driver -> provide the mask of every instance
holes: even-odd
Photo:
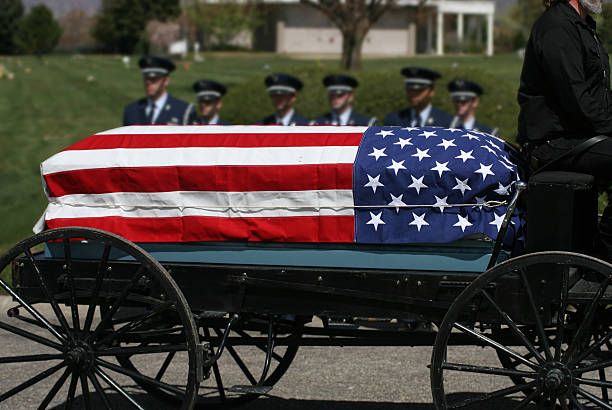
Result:
[[[536,168],[561,156],[591,137],[601,135],[608,136],[604,140],[587,148],[579,147],[567,157],[554,163],[556,169],[592,174],[600,184],[609,184],[612,179],[612,115],[612,93],[610,89],[610,71],[609,58],[596,32],[596,23],[591,16],[602,12],[603,0],[543,0],[546,10],[534,25],[527,46],[518,95],[520,110],[518,122],[518,142],[522,144],[525,152],[530,155]],[[609,205],[605,210],[599,227],[604,247],[603,252],[612,257],[612,209]]]

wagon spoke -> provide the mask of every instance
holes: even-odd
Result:
[[[513,376],[524,377],[534,379],[538,377],[538,373],[532,373],[524,371],[514,370],[502,368],[498,368],[479,366],[468,365],[464,364],[443,362],[441,367],[444,369],[456,371],[460,372],[464,372],[486,374],[498,375],[505,376]]]
[[[142,316],[137,320],[133,319],[115,331],[103,337],[95,343],[98,345],[102,344],[109,339],[123,334],[128,331],[133,330],[144,324],[148,319],[157,315],[171,307],[175,306],[175,302],[163,302],[158,306],[157,306],[149,312]]]
[[[609,401],[608,392],[608,390],[609,386],[602,386],[601,390],[602,392],[602,397],[604,401]],[[599,369],[598,373],[599,373],[600,380],[602,380],[607,383],[607,381],[605,371],[604,369]]]
[[[600,286],[593,299],[585,315],[578,328],[574,337],[563,358],[567,361],[571,361],[575,351],[584,338],[586,332],[590,327],[596,310],[610,282],[611,278],[607,277]]]
[[[147,346],[147,345],[132,347],[116,347],[105,349],[96,350],[95,354],[97,357],[108,356],[115,356],[122,355],[129,356],[141,354],[168,353],[172,352],[187,351],[187,347],[183,343],[178,345],[165,345]]]
[[[592,365],[587,366],[575,369],[573,371],[574,374],[582,374],[590,371],[602,369],[612,366],[612,360],[607,360],[607,361],[596,363]]]
[[[102,386],[101,386],[94,373],[88,373],[88,377],[91,381],[93,386],[104,405],[104,407],[108,410],[112,410],[112,408],[110,404]]]
[[[236,333],[249,340],[253,339],[252,336],[247,333],[243,330],[236,330]],[[283,358],[277,353],[272,352],[272,359],[273,357],[276,361],[281,362]],[[267,352],[267,349],[260,343],[254,343],[254,347],[255,346],[259,349],[264,352]]]
[[[536,370],[540,367],[537,364],[533,363],[525,358],[519,354],[495,341],[464,326],[458,323],[455,323],[454,326],[460,330],[489,345],[497,350],[502,352],[532,368]]]
[[[115,372],[128,376],[132,378],[138,379],[143,381],[154,386],[179,395],[183,396],[185,393],[185,391],[178,388],[139,373],[103,360],[101,359],[96,359],[96,363],[101,366],[109,369]]]
[[[257,385],[257,380],[253,376],[233,346],[227,343],[226,348],[230,353],[233,359],[243,372],[244,374],[249,380],[252,385]],[[221,337],[221,333],[219,329],[214,329],[218,336]]]
[[[56,331],[55,326],[50,323],[33,307],[28,304],[18,295],[0,278],[0,286],[23,307],[39,322],[57,338],[60,342],[65,343],[66,339],[61,334]]]
[[[0,320],[0,328],[18,335],[36,342],[43,345],[53,348],[57,350],[63,350],[62,346],[48,339],[42,337],[30,332],[16,327],[5,323]]]
[[[72,373],[71,381],[69,387],[68,395],[67,400],[65,406],[66,409],[71,409],[73,405],[76,389],[77,384],[78,380],[78,376],[76,372]]]
[[[560,298],[560,305],[557,314],[557,328],[555,344],[555,351],[554,360],[559,361],[561,356],[561,352],[564,334],[565,324],[565,316],[567,305],[567,297],[569,282],[569,266],[564,266],[562,279],[561,282],[562,286]]]
[[[13,388],[7,392],[0,395],[0,402],[5,400],[10,397],[39,382],[45,379],[53,374],[66,365],[65,361],[58,364],[46,370],[34,377],[28,380]]]
[[[609,344],[609,341],[612,336],[612,329],[610,331],[576,358],[572,360],[568,363],[568,367],[572,367],[574,364],[578,363],[587,357],[604,344]]]
[[[591,402],[596,404],[602,408],[607,409],[612,409],[611,405],[603,401],[597,397],[578,386],[575,386],[575,391],[582,396]]]
[[[226,397],[223,383],[219,369],[217,361],[213,362],[213,372],[215,377],[215,381],[221,402],[225,402]],[[211,337],[210,331],[208,327],[204,327],[204,334],[207,339],[210,339]],[[214,355],[215,353],[213,350],[212,354]]]
[[[86,410],[91,410],[92,408],[91,406],[90,393],[89,389],[86,375],[83,373],[80,374],[81,390],[82,390],[85,407]]]
[[[523,269],[519,269],[520,274],[522,282],[525,287],[528,297],[530,306],[535,319],[537,330],[541,340],[544,350],[547,361],[551,361],[553,358],[550,349],[547,336],[543,326],[541,318],[537,307],[535,301],[532,291],[531,287],[526,277],[525,271]]]
[[[66,368],[64,372],[58,379],[53,386],[49,391],[41,403],[38,408],[39,410],[43,410],[47,408],[49,404],[53,399],[56,395],[59,390],[63,385],[70,374],[70,369]]]
[[[29,263],[37,278],[40,285],[48,299],[55,314],[66,334],[70,339],[70,340],[74,341],[73,335],[65,317],[53,295],[41,271],[32,254],[30,249],[26,249],[25,254]]]
[[[101,331],[106,328],[110,325],[110,321],[121,305],[125,300],[130,293],[137,282],[144,274],[144,266],[141,265],[136,273],[132,278],[129,285],[124,288],[119,296],[116,297],[112,304],[112,306],[108,312],[101,319],[100,323],[96,327],[92,334],[88,336],[87,340],[90,341],[96,339]]]
[[[107,383],[107,384],[127,400],[134,407],[140,410],[144,410],[144,408],[137,403],[121,386],[112,379],[104,372],[99,368],[94,371]]]
[[[59,354],[37,354],[35,355],[27,355],[8,357],[0,357],[0,364],[14,363],[29,362],[35,362],[53,360],[59,360],[63,359],[63,355]]]
[[[611,388],[612,388],[612,383],[605,380],[605,374],[604,376],[604,380],[587,379],[583,378],[576,378],[576,381],[580,384],[584,384],[592,386],[601,387],[606,389]]]
[[[235,361],[241,369],[246,377],[248,378],[252,385],[258,384],[257,383],[257,381],[253,376],[239,355],[233,346],[229,345],[225,346]]]
[[[540,395],[540,394],[539,390],[535,389],[531,392],[532,393],[528,395],[514,408],[517,410],[524,408],[531,403],[531,401],[535,399],[536,397]]]
[[[176,353],[174,351],[169,353],[168,354],[165,359],[155,377],[156,380],[161,380],[168,367],[172,361]]]
[[[523,344],[529,351],[538,361],[541,364],[545,362],[545,360],[533,345],[506,312],[505,313],[488,293],[484,288],[481,291],[490,303],[504,320],[507,324],[512,330],[515,335],[521,340]]]
[[[573,393],[574,392],[570,392],[569,391],[568,396],[572,404],[579,410],[584,410],[584,408]]]
[[[525,384],[519,385],[497,390],[493,392],[489,393],[485,393],[477,397],[469,399],[464,400],[448,407],[452,409],[456,408],[460,408],[483,402],[488,401],[492,399],[506,396],[510,394],[516,393],[522,391],[528,390],[538,385],[536,380]]]
[[[98,302],[99,296],[107,266],[110,254],[111,246],[110,244],[105,244],[105,245],[102,257],[98,266],[95,284],[91,294],[90,303],[87,310],[85,322],[83,328],[83,332],[85,333],[89,332],[92,324],[96,306]]]
[[[72,260],[70,246],[70,242],[68,238],[64,238],[63,241],[64,249],[65,269],[68,281],[69,290],[70,296],[70,304],[71,310],[72,320],[74,331],[78,333],[80,329],[80,320],[79,316],[75,290],[74,278],[72,274]]]

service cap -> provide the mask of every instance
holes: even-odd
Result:
[[[405,78],[406,76],[405,83],[406,88],[417,89],[423,89],[428,87],[432,87],[437,79],[441,78],[441,74],[435,71],[426,68],[418,67],[406,67],[401,70],[401,73]]]
[[[151,77],[166,76],[175,69],[175,65],[169,60],[165,58],[156,56],[144,56],[139,59],[138,64],[144,77]]]
[[[455,79],[448,84],[448,89],[450,93],[451,99],[455,101],[464,101],[471,100],[483,94],[483,90],[481,86],[474,82],[469,80],[461,79]]]
[[[220,99],[226,92],[226,87],[220,83],[216,81],[207,79],[203,79],[196,81],[193,85],[193,89],[196,94],[196,99],[207,101]]]
[[[323,83],[329,93],[335,93],[340,94],[348,92],[352,92],[354,88],[358,87],[358,81],[353,77],[348,75],[342,74],[330,74],[323,79]]]
[[[265,85],[266,85],[268,94],[295,94],[303,88],[303,83],[296,77],[288,74],[280,73],[277,73],[269,75],[265,78]]]

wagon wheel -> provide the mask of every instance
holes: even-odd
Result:
[[[233,325],[221,356],[218,361],[209,367],[209,377],[201,382],[195,408],[223,408],[242,405],[266,393],[266,388],[257,388],[266,357],[266,329],[272,317],[261,315],[252,316]],[[272,387],[285,374],[296,355],[300,344],[303,322],[299,318],[295,320],[283,321],[279,324],[269,370],[261,386]],[[210,356],[216,354],[229,319],[227,315],[216,312],[209,312],[202,315],[198,325],[202,329],[200,339],[210,343]],[[149,393],[171,403],[176,401],[176,397],[155,386],[139,383]],[[127,356],[117,358],[123,367],[137,371],[140,366]],[[167,367],[176,359],[168,354],[163,362]],[[161,366],[158,373],[163,376],[164,370]],[[246,385],[255,389],[245,389]]]
[[[190,310],[181,292],[164,268],[139,247],[116,235],[88,228],[62,228],[43,232],[21,242],[0,259],[0,271],[13,266],[13,280],[0,280],[0,286],[14,298],[7,313],[0,312],[0,337],[11,348],[4,348],[0,363],[2,373],[11,373],[12,386],[2,386],[0,401],[4,409],[14,407],[19,399],[17,394],[35,385],[39,393],[44,388],[40,409],[52,404],[65,402],[66,408],[71,408],[80,392],[84,408],[159,408],[140,390],[134,389],[131,377],[154,384],[160,389],[182,398],[181,409],[191,409],[198,394],[197,331]],[[135,373],[114,363],[112,359],[127,352],[136,357],[151,358],[156,352],[176,352],[186,355],[186,365],[171,383],[155,380],[155,373]],[[109,332],[126,312],[130,313],[130,320],[113,332]],[[51,258],[38,251],[44,249],[55,257]],[[29,362],[39,362],[40,366],[32,367]],[[148,342],[146,347],[141,346],[142,341]],[[112,261],[120,257],[124,262]],[[100,315],[100,306],[106,307]]]
[[[433,348],[431,370],[431,380],[433,399],[437,409],[470,408],[541,408],[560,409],[612,408],[608,393],[612,361],[609,355],[612,337],[609,325],[609,304],[612,297],[612,265],[594,258],[569,252],[541,252],[512,259],[494,267],[480,276],[458,296],[443,320]],[[453,346],[452,340],[462,336],[467,338],[484,348],[475,355],[469,355],[471,348]],[[500,367],[495,358],[495,353],[509,358],[503,361],[512,365]],[[475,392],[464,392],[466,383],[474,388]],[[498,330],[494,333],[484,320]],[[578,311],[577,315],[567,314],[572,310]]]

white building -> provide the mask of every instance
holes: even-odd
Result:
[[[477,16],[476,25],[486,27],[486,42],[485,51],[487,55],[493,55],[493,26],[496,3],[492,0],[427,0],[419,15],[417,7],[419,0],[398,0],[398,8],[384,15],[370,30],[365,40],[362,51],[364,55],[378,55],[411,56],[417,54],[435,53],[441,56],[445,52],[445,38],[451,37],[455,44],[462,44],[466,31],[465,21],[468,17],[474,22],[473,16]],[[337,54],[341,53],[342,37],[340,32],[325,15],[313,8],[300,4],[298,0],[264,0],[266,11],[266,22],[255,34],[252,40],[253,48],[257,50],[304,54]]]

